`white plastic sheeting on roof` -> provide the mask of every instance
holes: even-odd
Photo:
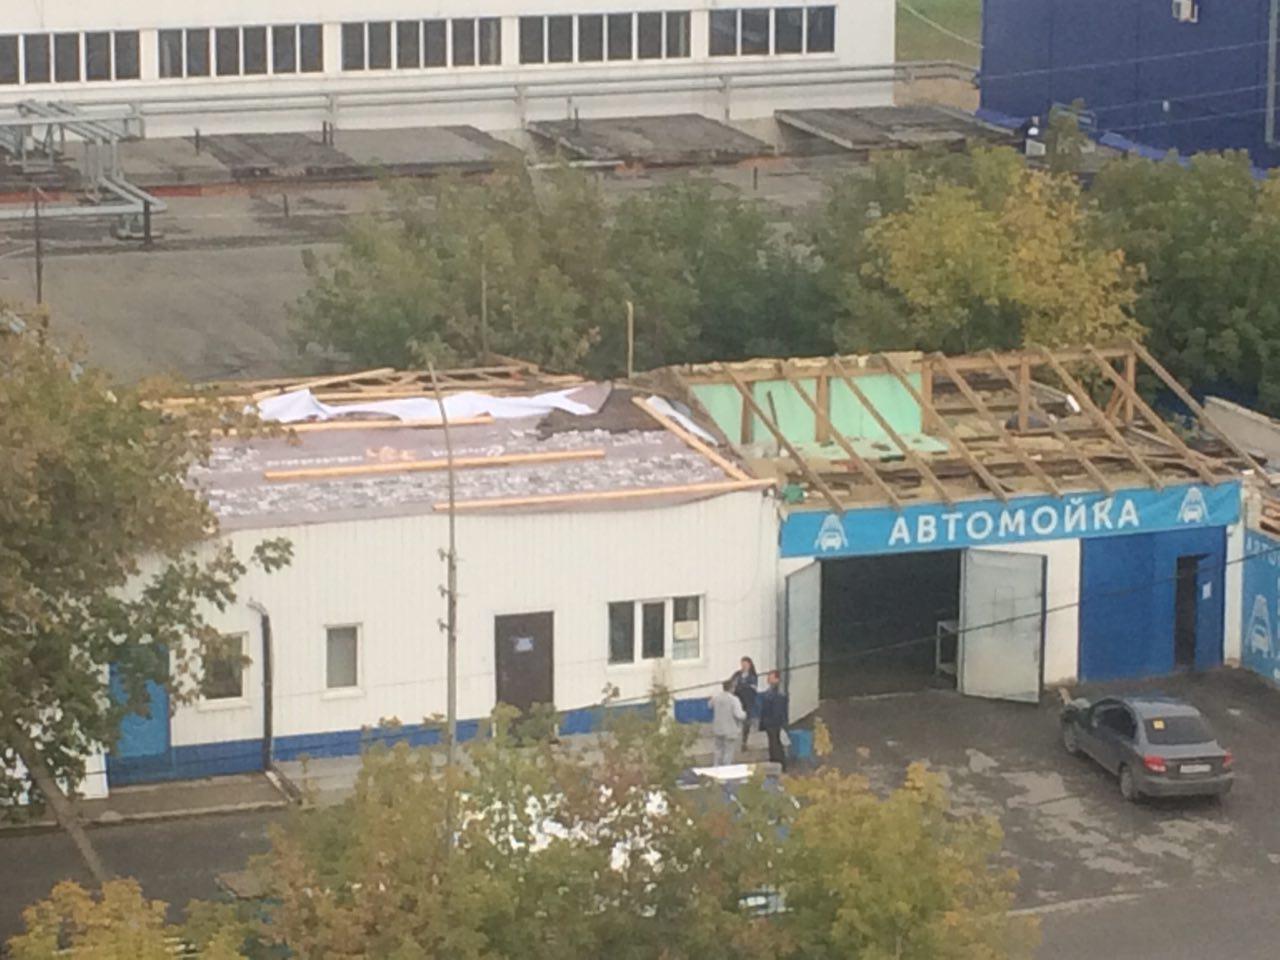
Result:
[[[680,424],[685,429],[707,442],[714,445],[718,444],[717,439],[701,427],[691,418],[682,412],[664,398],[655,395],[649,397],[646,401],[650,407]]]
[[[441,420],[440,403],[430,398],[412,398],[334,405],[324,403],[315,397],[308,388],[261,400],[257,405],[257,412],[266,421],[285,423],[331,420],[356,415],[375,415],[403,420]],[[575,415],[593,414],[593,408],[569,398],[576,388],[526,397],[501,397],[473,392],[455,394],[444,398],[445,411],[451,420],[477,417],[487,415],[497,419],[513,419],[547,415],[553,410],[561,410]]]

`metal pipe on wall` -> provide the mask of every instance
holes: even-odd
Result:
[[[1280,23],[1280,0],[1270,0],[1269,9],[1266,112],[1265,125],[1265,142],[1267,146],[1274,146],[1276,142],[1277,74],[1277,49],[1278,27]]]

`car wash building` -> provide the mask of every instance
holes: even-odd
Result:
[[[1149,375],[1200,412],[1194,400],[1141,347],[959,356],[905,354],[690,367],[664,371],[668,386],[719,429],[753,471],[780,484],[784,504],[780,524],[779,662],[786,665],[794,717],[804,716],[823,699],[944,685],[975,696],[1036,702],[1047,684],[1153,675],[1214,666],[1239,655],[1223,638],[1238,637],[1239,603],[1227,599],[1231,559],[1242,554],[1240,475],[1249,457],[1205,421],[1195,441],[1172,429],[1137,390],[1138,374]]]

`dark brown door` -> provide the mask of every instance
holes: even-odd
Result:
[[[537,703],[554,704],[554,653],[553,649],[554,619],[552,612],[496,616],[495,621],[496,682],[496,700],[527,712]]]

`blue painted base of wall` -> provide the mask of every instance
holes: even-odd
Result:
[[[163,754],[141,757],[107,757],[108,785],[112,787],[246,773],[262,770],[263,744],[261,739],[176,746]],[[284,762],[302,759],[353,756],[373,747],[405,743],[412,747],[434,746],[442,742],[443,731],[436,725],[405,725],[393,728],[359,729],[276,737],[273,744],[274,760]],[[569,711],[560,716],[559,733],[564,736],[593,732],[602,728],[605,715],[599,706]],[[710,707],[705,697],[674,701],[674,711],[677,721],[683,723],[710,722]],[[467,741],[479,735],[483,722],[473,719],[458,722],[459,741]],[[610,714],[650,710],[652,705],[646,703],[609,708]]]

